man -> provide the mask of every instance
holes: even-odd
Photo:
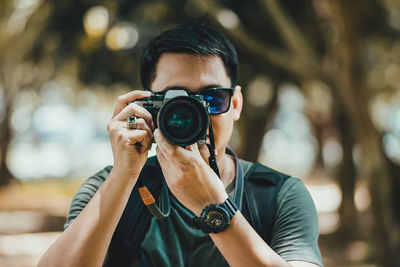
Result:
[[[276,197],[276,213],[270,229],[271,237],[268,245],[236,206],[242,206],[239,197],[233,201],[230,197],[238,191],[238,170],[247,168],[251,163],[236,160],[233,154],[228,152],[227,147],[233,128],[233,123],[239,119],[243,103],[240,85],[236,85],[238,63],[235,49],[222,34],[202,24],[185,24],[172,29],[155,38],[145,50],[141,60],[141,77],[144,88],[151,91],[133,91],[119,98],[113,115],[108,127],[114,158],[113,168],[92,177],[82,186],[72,202],[65,231],[43,256],[38,266],[100,266],[105,262],[112,262],[109,246],[114,240],[113,235],[123,213],[131,217],[140,216],[125,208],[132,192],[136,192],[139,175],[148,167],[147,153],[154,139],[157,144],[157,158],[169,191],[170,213],[167,218],[159,220],[153,218],[149,223],[144,238],[140,242],[140,249],[131,253],[136,255],[128,265],[139,266],[253,266],[323,266],[317,243],[318,229],[315,207],[307,191],[298,179],[286,178]],[[154,125],[151,113],[133,101],[151,96],[151,92],[163,92],[175,89],[183,89],[188,92],[206,95],[221,89],[231,90],[231,94],[219,95],[215,103],[211,103],[211,115],[212,133],[207,132],[207,143],[215,139],[215,152],[220,178],[209,165],[210,151],[206,145],[191,144],[183,147],[171,144]],[[211,206],[230,214],[219,221],[207,221],[205,215],[210,216]],[[243,198],[250,194],[250,185],[246,181]],[[126,120],[135,116],[134,127],[130,127]],[[263,214],[254,214],[246,217],[252,221]],[[139,226],[135,224],[130,227],[134,230]],[[147,181],[153,177],[142,177]],[[221,226],[220,221],[228,221]]]

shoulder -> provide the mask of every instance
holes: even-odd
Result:
[[[76,218],[91,199],[97,191],[107,178],[111,171],[114,166],[107,166],[88,178],[80,187],[73,198],[70,207],[66,224],[65,222],[64,228],[67,228],[72,222]],[[146,185],[150,185],[150,188],[154,189],[153,188],[159,185],[160,177],[162,174],[162,172],[156,157],[151,157],[147,159],[146,163],[141,172],[142,180],[146,180]]]
[[[318,226],[318,218],[314,203],[309,192],[300,179],[291,177],[282,186],[277,197],[277,208],[275,222],[273,228],[271,247],[286,260],[302,260],[321,265],[321,257],[318,246],[318,237],[319,233]]]
[[[280,172],[258,162],[254,163],[246,161],[241,159],[240,162],[243,168],[243,172],[245,176],[245,181],[256,182],[266,182],[273,185],[278,186],[279,189],[291,175]]]
[[[282,186],[278,194],[277,198],[278,208],[284,209],[293,205],[298,205],[300,201],[303,206],[312,210],[315,211],[314,203],[309,192],[300,178],[290,177],[285,182]]]
[[[255,193],[256,200],[261,198],[263,203],[260,207],[267,207],[273,210],[271,241],[270,244],[271,248],[286,260],[298,260],[311,262],[322,266],[321,257],[318,246],[318,219],[315,207],[312,199],[307,189],[301,180],[258,163],[251,163],[241,160],[244,171],[247,165],[250,166],[247,170],[246,181],[248,189],[246,193],[248,197]],[[259,214],[258,216],[267,216],[269,213],[267,212],[263,215]]]
[[[106,166],[106,167],[89,177],[80,187],[74,197],[74,199],[78,197],[83,194],[87,194],[92,195],[95,193],[105,180],[108,176],[112,169],[112,166]]]
[[[65,222],[64,228],[66,229],[72,222],[80,213],[87,204],[103,183],[111,171],[112,166],[107,166],[93,175],[88,178],[80,187],[74,196],[71,203],[68,214],[66,224]]]

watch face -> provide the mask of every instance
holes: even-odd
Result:
[[[206,227],[208,228],[209,232],[217,233],[222,231],[226,229],[229,224],[229,217],[226,211],[220,208],[213,208],[215,209],[211,209],[205,214],[203,222]]]

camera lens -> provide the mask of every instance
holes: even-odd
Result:
[[[195,119],[196,114],[193,114],[193,111],[186,108],[183,108],[178,106],[170,110],[165,119],[166,121],[166,130],[171,133],[172,133],[177,137],[181,138],[185,138],[192,134],[194,130],[196,122],[195,123],[196,117]]]
[[[208,125],[208,114],[206,109],[201,102],[188,96],[180,96],[172,99],[163,106],[158,115],[158,126],[167,140],[174,144],[182,146],[190,145],[197,142],[197,141],[205,136]]]

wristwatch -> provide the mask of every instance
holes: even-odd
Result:
[[[193,221],[194,225],[205,233],[218,233],[223,231],[227,229],[233,216],[235,215],[238,209],[234,202],[228,197],[227,200],[220,204],[211,204],[205,207],[202,212],[200,217],[194,216]]]

